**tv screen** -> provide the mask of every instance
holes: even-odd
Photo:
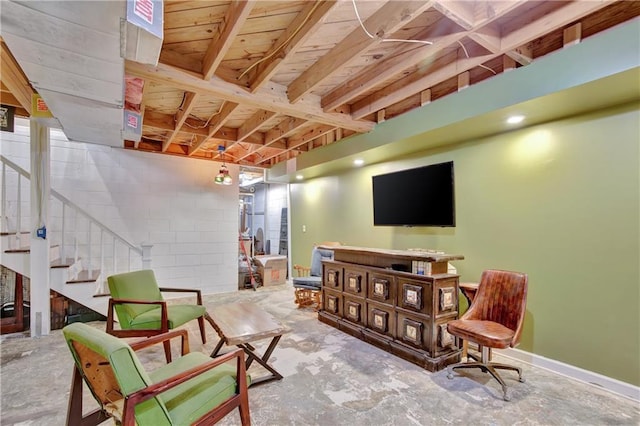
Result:
[[[374,226],[428,226],[451,227],[455,226],[454,179],[454,170],[452,161],[372,177],[374,216]]]

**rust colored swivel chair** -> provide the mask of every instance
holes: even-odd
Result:
[[[510,370],[518,372],[520,382],[524,382],[521,368],[513,366],[490,361],[490,348],[497,348],[502,349],[518,346],[525,314],[528,280],[528,276],[523,273],[495,270],[487,270],[483,272],[477,293],[468,311],[459,319],[448,322],[448,332],[453,335],[465,340],[477,344],[481,353],[480,361],[474,362],[462,362],[449,366],[448,378],[453,379],[453,371],[458,369],[479,368],[484,372],[490,373],[502,386],[504,400],[509,401],[511,396],[507,394],[507,385],[496,370],[501,369]]]

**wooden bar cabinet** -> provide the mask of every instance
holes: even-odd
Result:
[[[454,338],[446,331],[448,321],[458,318],[458,301],[459,275],[447,273],[449,261],[464,259],[459,255],[439,254],[421,251],[388,250],[347,246],[332,247],[335,260],[323,261],[322,309],[318,313],[319,320],[431,371],[438,371],[460,359],[460,351]],[[416,271],[416,264],[420,265]]]

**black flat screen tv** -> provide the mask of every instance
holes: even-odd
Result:
[[[422,226],[455,227],[454,166],[451,161],[372,177],[374,217],[374,226]]]

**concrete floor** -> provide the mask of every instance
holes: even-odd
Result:
[[[554,374],[546,370],[506,359],[500,360],[521,365],[526,383],[519,383],[515,374],[504,373],[512,395],[510,403],[503,401],[499,385],[486,374],[472,371],[448,380],[446,371],[431,373],[319,322],[312,309],[296,309],[293,300],[293,290],[290,285],[285,285],[205,297],[205,304],[211,306],[240,300],[258,303],[292,330],[283,336],[271,359],[272,365],[284,375],[284,379],[250,388],[249,394],[252,423],[256,425],[434,425],[464,424],[485,425],[640,425],[640,404],[597,387]],[[1,394],[0,425],[64,425],[72,368],[72,359],[60,331],[56,330],[51,335],[36,339],[13,335],[1,340],[0,388]],[[212,328],[207,324],[209,340],[203,347],[198,336],[196,321],[189,325],[191,349],[211,352],[218,339]],[[162,351],[145,352],[143,363],[149,369],[162,360]],[[235,411],[222,420],[221,425],[239,425],[239,415]],[[257,377],[266,371],[254,364],[248,372]],[[96,405],[85,391],[85,402]],[[91,324],[104,330],[104,323],[96,322]]]

